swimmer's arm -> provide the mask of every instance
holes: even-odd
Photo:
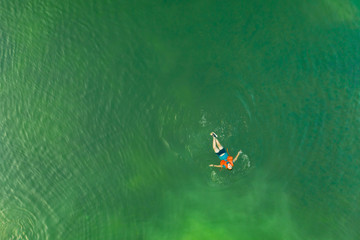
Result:
[[[234,164],[237,160],[239,156],[242,152],[241,150],[240,150],[234,159],[233,163],[234,161]]]
[[[223,166],[219,165],[210,164],[209,166],[212,167],[216,167],[221,168]]]

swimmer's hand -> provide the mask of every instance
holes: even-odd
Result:
[[[215,165],[211,164],[208,166],[212,167]]]
[[[237,154],[234,160],[232,161],[235,162],[236,162],[239,156],[242,152],[241,149]]]

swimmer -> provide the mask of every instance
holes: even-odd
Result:
[[[237,154],[236,156],[233,160],[233,157],[228,155],[228,154],[224,148],[220,143],[217,138],[217,135],[213,132],[210,134],[213,138],[213,147],[214,151],[220,159],[221,160],[220,165],[216,165],[212,164],[208,165],[211,167],[225,168],[229,170],[231,170],[232,169],[234,164],[237,160],[239,156],[242,152],[241,149]]]

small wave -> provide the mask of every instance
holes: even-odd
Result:
[[[7,239],[11,240],[24,239],[35,240],[39,239],[42,240],[49,239],[47,231],[47,226],[35,216],[36,215],[24,208],[13,208],[11,209],[4,209],[0,210],[0,220],[1,226],[0,235],[0,239]]]
[[[252,165],[249,158],[246,154],[241,154],[239,161],[240,159],[240,168],[243,170],[245,170],[251,167]]]
[[[216,184],[220,184],[223,183],[223,182],[220,176],[213,170],[212,169],[211,176],[211,181]]]

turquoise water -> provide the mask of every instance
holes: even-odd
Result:
[[[360,130],[360,30],[360,2],[348,0],[292,1],[121,1],[16,1],[1,2],[0,29],[0,102],[0,178],[2,184],[0,202],[0,239],[225,239],[295,239],[346,240],[359,239],[360,205],[360,151],[358,146]],[[213,169],[207,165],[220,162],[212,150],[211,130],[217,132],[220,141],[233,156],[240,148],[244,153],[235,164],[233,171]]]

